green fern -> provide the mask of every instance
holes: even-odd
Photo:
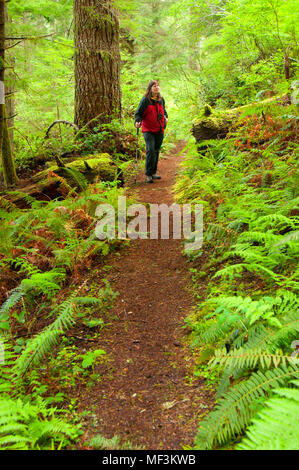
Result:
[[[204,420],[200,422],[199,430],[195,439],[195,448],[200,450],[209,449],[216,445],[222,445],[239,434],[242,433],[256,412],[256,407],[257,401],[268,396],[274,388],[286,385],[287,382],[294,378],[299,378],[299,373],[298,368],[291,364],[287,367],[282,365],[280,368],[269,370],[264,373],[260,371],[253,373],[249,379],[241,382],[229,390],[219,401],[215,408]]]
[[[209,344],[213,344],[220,339],[223,341],[228,337],[233,327],[237,327],[242,328],[243,326],[240,322],[240,317],[236,317],[231,319],[230,323],[220,323],[215,320],[211,326],[209,326],[207,330],[201,333],[196,337],[196,341],[192,344],[200,345]],[[197,328],[193,326],[195,332],[196,334]]]
[[[248,340],[246,346],[248,348],[263,348],[273,352],[275,349],[284,347],[289,345],[292,339],[298,334],[299,330],[299,324],[298,309],[289,312],[280,318],[281,328],[267,328],[263,325],[259,325],[256,330],[249,330],[248,336]]]
[[[239,379],[248,374],[248,370],[259,368],[265,370],[273,365],[286,364],[290,361],[289,346],[299,331],[299,318],[298,314],[299,298],[290,292],[281,290],[277,292],[276,297],[265,296],[256,301],[252,300],[249,296],[244,298],[240,296],[221,297],[209,299],[205,304],[218,305],[213,314],[216,318],[213,325],[199,335],[194,343],[198,345],[218,343],[222,348],[215,351],[215,356],[210,362],[210,367],[214,368],[219,366],[223,371],[217,391],[217,397],[222,396],[230,387],[230,378]],[[223,348],[224,344],[229,345],[233,348],[228,352]]]
[[[21,285],[25,292],[30,292],[35,291],[38,293],[42,292],[42,293],[46,294],[48,298],[53,297],[54,293],[60,290],[60,285],[55,281],[59,280],[63,280],[65,276],[64,272],[58,269],[46,272],[34,274],[28,279],[22,280]]]
[[[286,217],[286,216],[280,213],[275,214],[270,214],[259,217],[255,220],[253,220],[251,225],[253,229],[258,228],[259,232],[268,228],[273,228],[276,230],[281,230],[287,227],[293,229],[295,229],[298,225],[296,222],[295,218]]]
[[[40,270],[25,259],[20,257],[12,258],[9,257],[5,258],[4,263],[6,264],[10,263],[10,264],[21,272],[25,272],[29,276],[40,273]]]
[[[290,165],[295,167],[295,151],[281,148],[280,136],[276,135],[268,148],[252,148],[243,152],[233,147],[234,138],[241,138],[239,129],[231,142],[222,141],[223,146],[216,150],[211,145],[209,159],[200,157],[193,147],[187,149],[187,155],[182,164],[182,174],[175,188],[178,203],[201,201],[205,206],[205,247],[211,260],[200,267],[207,282],[205,287],[200,282],[200,296],[208,298],[201,306],[197,315],[189,318],[189,324],[193,330],[193,347],[200,347],[200,363],[207,362],[217,347],[215,356],[206,367],[217,375],[222,372],[217,394],[219,401],[215,409],[201,422],[197,439],[197,448],[210,448],[236,438],[243,433],[257,409],[267,397],[273,393],[273,388],[285,384],[297,374],[290,353],[291,342],[299,336],[299,301],[294,292],[299,289],[297,264],[298,254],[298,195],[294,176],[289,173]],[[200,274],[193,277],[195,283],[204,276]],[[215,160],[214,155],[222,159],[220,166]],[[215,298],[215,292],[225,294]],[[242,136],[248,131],[242,127]],[[282,376],[289,369],[290,375]]]
[[[22,280],[20,285],[14,289],[10,291],[10,295],[6,301],[2,305],[0,309],[0,328],[8,330],[9,328],[9,311],[22,299],[27,295],[38,295],[42,293],[46,294],[48,298],[52,297],[61,287],[54,281],[64,279],[65,273],[60,270],[54,270],[43,273],[39,272],[35,269],[30,272],[36,272],[30,278]]]
[[[30,340],[28,342],[25,349],[17,360],[14,367],[14,371],[19,378],[31,367],[40,363],[43,358],[55,347],[58,342],[60,335],[66,331],[74,325],[76,320],[76,305],[85,303],[88,304],[99,302],[98,299],[87,297],[86,299],[81,297],[76,297],[76,291],[70,297],[59,305],[54,311],[57,316],[56,320],[47,327],[40,333]]]
[[[296,242],[298,242],[299,236],[299,230],[295,230],[288,233],[280,239],[277,243],[278,246],[280,246],[293,241]],[[274,246],[276,246],[275,244]]]
[[[16,353],[12,349],[11,345],[10,345],[5,337],[0,335],[1,346],[0,353],[0,394],[3,399],[7,394],[11,393],[15,389],[15,385],[12,378],[11,370],[15,362],[16,357]]]
[[[210,305],[214,306],[213,313],[204,317],[205,320],[211,316],[215,316],[215,321],[199,338],[202,343],[213,342],[223,336],[224,338],[231,329],[237,327],[247,331],[248,335],[248,347],[258,347],[257,332],[251,335],[249,327],[261,321],[275,328],[266,330],[269,337],[273,336],[277,337],[282,336],[288,332],[296,332],[298,327],[298,322],[299,298],[294,294],[284,290],[278,290],[276,297],[266,296],[262,297],[258,300],[254,300],[250,297],[234,296],[224,296],[214,297],[206,301],[203,306]]]
[[[14,305],[18,303],[25,294],[25,291],[22,285],[20,285],[14,289],[10,290],[10,295],[7,300],[3,303],[0,309],[0,321],[2,321],[7,318],[7,316],[10,310]]]
[[[72,182],[73,185],[75,185],[75,188],[80,191],[83,191],[87,186],[88,185],[87,180],[83,174],[80,171],[66,167],[61,167],[57,173],[60,176],[64,178],[68,181]]]
[[[239,263],[227,267],[220,270],[215,273],[214,277],[228,277],[233,280],[236,276],[236,274],[239,275],[245,270],[254,273],[262,274],[266,274],[268,278],[274,281],[279,281],[280,277],[275,273],[271,270],[262,265],[255,263]]]
[[[73,440],[77,438],[79,434],[80,426],[76,427],[68,423],[63,419],[55,417],[56,408],[47,408],[44,402],[40,399],[34,404],[19,399],[15,400],[7,398],[0,400],[0,450],[30,450],[49,449],[53,448],[51,443],[56,442],[60,446],[65,445],[68,439]]]
[[[22,375],[32,366],[38,364],[41,360],[57,343],[60,335],[69,328],[75,324],[75,314],[74,303],[75,293],[58,307],[58,316],[56,320],[34,338],[28,341],[26,348],[16,362],[15,367],[15,371],[18,376]]]
[[[236,450],[299,450],[299,430],[298,426],[299,404],[299,382],[298,380],[293,382],[297,389],[278,389],[274,390],[275,396],[264,403],[264,408],[256,415],[246,433],[246,437],[236,446]]]
[[[232,350],[227,353],[226,348],[216,350],[213,359],[211,359],[210,364],[213,368],[217,364],[223,367],[228,367],[231,374],[237,369],[255,369],[258,365],[263,369],[268,369],[272,366],[277,367],[282,364],[286,366],[290,363],[294,362],[292,357],[288,354],[284,354],[279,352],[273,353],[268,352],[261,348],[257,349],[240,348]]]

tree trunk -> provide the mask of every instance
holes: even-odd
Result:
[[[74,25],[75,47],[75,122],[80,128],[99,115],[98,123],[109,123],[113,117],[121,117],[120,65],[119,38],[119,24],[117,12],[113,5],[113,0],[74,0]]]
[[[9,129],[8,124],[9,120],[6,112],[6,108],[4,105],[3,133],[2,146],[2,160],[4,181],[6,186],[10,186],[16,183],[18,179],[16,172],[13,153],[11,142]]]
[[[2,156],[2,146],[3,138],[4,116],[5,97],[4,84],[4,73],[5,67],[4,63],[5,53],[5,0],[0,0],[0,146],[1,158]]]
[[[17,182],[18,179],[16,173],[10,140],[8,126],[8,122],[6,114],[5,101],[4,76],[5,68],[5,0],[0,0],[0,88],[0,142],[1,156],[5,186],[10,186]]]
[[[152,0],[151,5],[151,29],[153,33],[153,37],[155,37],[158,32],[159,28],[160,20],[159,14],[160,10],[160,2],[157,0]],[[150,45],[151,49],[151,71],[152,75],[151,79],[157,79],[157,75],[159,71],[158,61],[160,57],[160,52],[155,41],[156,40],[153,40]]]
[[[289,80],[290,78],[290,64],[288,55],[285,52],[284,59],[284,68],[285,76],[286,80]]]
[[[15,105],[15,94],[14,79],[12,75],[12,73],[8,73],[9,77],[7,86],[5,87],[6,91],[6,105],[8,124],[10,140],[12,151],[14,151],[14,127]],[[15,62],[13,57],[10,62],[10,66],[14,69],[14,64]]]
[[[5,85],[6,107],[10,140],[11,149],[14,151],[14,126],[15,104],[15,73],[14,75],[15,60],[14,53],[10,51],[14,49],[10,49],[5,55],[5,59],[9,64],[9,68],[7,71],[5,79]],[[8,14],[7,7],[7,3],[5,9],[5,14],[6,36],[10,36],[11,23],[11,19]],[[8,40],[5,46],[13,46],[13,41]]]

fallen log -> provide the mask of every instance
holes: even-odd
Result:
[[[284,107],[286,104],[283,96],[275,96],[259,102],[251,103],[250,104],[226,110],[218,110],[212,109],[210,105],[205,105],[201,113],[194,119],[191,133],[194,137],[197,143],[199,143],[204,140],[217,139],[221,139],[225,138],[229,131],[231,126],[237,121],[240,116],[246,115],[247,110],[248,114],[252,114],[252,110],[255,109],[257,114],[264,112],[265,106],[276,102]]]
[[[234,110],[222,111],[217,111],[212,109],[209,105],[205,105],[202,115],[199,115],[193,122],[193,126],[191,132],[195,138],[197,143],[198,143],[204,140],[217,139],[224,138],[227,134],[231,125],[236,117],[236,113],[234,113]]]
[[[115,179],[118,169],[108,153],[101,153],[99,154],[93,154],[88,156],[82,157],[64,165],[64,166],[53,165],[46,169],[38,173],[33,177],[33,181],[38,182],[44,180],[50,172],[54,173],[66,179],[69,184],[75,187],[79,190],[82,190],[89,183],[93,183],[97,180],[104,181],[112,181]]]
[[[57,198],[63,199],[71,193],[74,195],[83,190],[91,183],[98,181],[114,181],[117,174],[117,167],[111,158],[109,154],[93,154],[70,162],[63,166],[53,165],[46,169],[34,175],[25,186],[15,186],[12,191],[6,191],[2,194],[4,198],[20,208],[30,207],[31,203],[35,200],[40,200],[49,201]]]
[[[54,175],[45,180],[45,181],[33,184],[28,184],[20,188],[15,186],[12,190],[3,192],[2,197],[15,207],[22,209],[31,207],[32,202],[37,201],[48,201],[59,198],[63,199],[71,192],[76,195],[76,191],[71,188],[65,181],[64,179]]]

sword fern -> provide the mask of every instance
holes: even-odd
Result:
[[[281,367],[264,372],[260,371],[253,373],[249,379],[241,382],[229,390],[219,401],[215,408],[200,424],[198,432],[195,439],[195,449],[210,449],[216,445],[223,445],[230,439],[236,437],[243,432],[257,411],[257,405],[261,399],[267,398],[274,389],[280,386],[284,386],[292,379],[299,378],[299,371],[295,365],[289,363],[288,367],[282,364]]]
[[[252,421],[251,425],[248,429],[245,437],[236,447],[237,450],[299,450],[299,436],[296,431],[299,412],[299,380],[293,382],[297,389],[282,388],[274,390],[275,396],[266,401],[263,408]]]
[[[61,335],[75,324],[76,318],[76,308],[78,304],[92,304],[99,303],[101,300],[90,297],[76,297],[77,291],[60,304],[54,311],[57,316],[56,320],[47,327],[28,342],[25,349],[17,360],[14,367],[14,371],[18,377],[22,377],[29,368],[40,363],[41,361],[57,344]]]

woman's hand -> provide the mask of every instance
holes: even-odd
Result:
[[[141,122],[135,122],[135,126],[136,128],[140,128],[141,126]]]

